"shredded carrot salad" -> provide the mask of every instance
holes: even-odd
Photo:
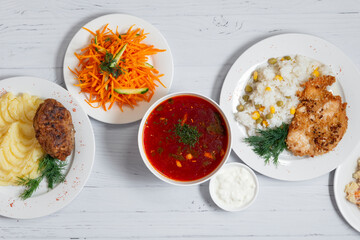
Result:
[[[126,33],[120,34],[117,27],[114,33],[107,25],[95,32],[88,29],[83,28],[93,35],[89,45],[82,49],[80,54],[74,53],[80,62],[75,70],[69,69],[75,75],[78,83],[74,85],[80,87],[82,93],[88,93],[88,99],[85,100],[91,107],[96,108],[102,107],[105,111],[111,109],[115,102],[123,112],[123,106],[135,107],[139,101],[150,101],[158,84],[165,85],[158,79],[164,75],[159,73],[149,62],[147,57],[167,50],[156,49],[153,45],[148,45],[141,42],[147,37],[148,33],[144,33],[143,29],[130,27]]]

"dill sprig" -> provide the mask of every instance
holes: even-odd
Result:
[[[188,124],[184,124],[178,123],[177,125],[176,123],[175,133],[179,138],[179,143],[183,143],[192,147],[199,141],[199,138],[201,135],[195,126],[189,126]]]
[[[28,177],[18,178],[18,180],[17,184],[25,186],[25,190],[20,194],[20,198],[24,200],[31,197],[34,192],[38,189],[39,185],[43,178],[43,176],[39,176],[38,178],[32,179]]]
[[[280,126],[275,128],[262,130],[257,130],[258,135],[249,137],[244,140],[247,144],[251,146],[254,152],[261,157],[265,159],[265,163],[268,164],[271,158],[274,165],[278,165],[278,158],[280,154],[283,150],[287,148],[285,141],[288,133],[288,129],[289,125],[284,123]]]
[[[40,176],[34,179],[27,177],[18,178],[17,184],[25,186],[24,192],[20,194],[20,198],[24,200],[32,196],[32,195],[38,188],[41,181],[46,178],[48,184],[48,188],[52,189],[55,185],[64,181],[65,179],[65,175],[63,171],[67,163],[52,157],[47,153],[39,162],[38,171],[40,174]]]
[[[65,175],[63,171],[67,164],[65,161],[57,160],[59,159],[54,158],[47,154],[40,162],[39,165],[39,170],[46,179],[48,184],[48,188],[52,189],[55,185],[64,181],[65,179]]]

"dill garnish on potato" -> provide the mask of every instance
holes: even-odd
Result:
[[[46,178],[48,184],[48,188],[53,189],[56,184],[60,183],[65,181],[65,174],[63,171],[67,164],[66,162],[57,159],[52,157],[47,153],[39,162],[38,170],[40,174],[37,178],[33,179],[26,177],[18,178],[17,184],[20,185],[25,186],[24,192],[20,194],[20,198],[24,200],[31,197],[33,193],[37,190],[39,186],[41,181]]]

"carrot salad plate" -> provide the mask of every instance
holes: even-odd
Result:
[[[95,119],[106,123],[121,124],[133,122],[141,119],[149,107],[156,101],[167,94],[171,86],[173,75],[173,59],[169,45],[158,29],[143,19],[128,15],[120,14],[112,14],[97,18],[88,23],[75,34],[67,49],[64,60],[63,73],[67,89],[80,103],[88,115]]]

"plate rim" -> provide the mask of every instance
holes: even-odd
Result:
[[[232,98],[236,85],[232,87],[234,89],[231,93],[231,97],[229,95],[229,82],[237,84],[249,68],[240,71],[241,73],[240,77],[236,75],[236,69],[245,56],[253,52],[257,49],[265,46],[269,47],[271,43],[276,41],[297,38],[310,39],[314,41],[314,46],[322,44],[324,44],[335,53],[345,59],[349,69],[355,70],[358,76],[360,73],[356,66],[339,48],[325,40],[312,35],[299,33],[285,33],[268,37],[256,42],[240,54],[231,67],[226,76],[223,83],[220,96],[220,106],[224,108],[225,114],[228,114],[228,118],[235,138],[241,134],[238,133],[238,125],[234,126],[233,112],[229,112],[227,104],[231,105],[233,100],[227,100],[225,99]],[[233,145],[233,150],[240,159],[256,171],[268,177],[285,181],[298,181],[309,180],[323,175],[331,171],[341,164],[341,161],[335,166],[333,166],[325,172],[322,171],[315,174],[304,176],[292,176],[289,174],[280,176],[279,173],[275,173],[268,169],[269,165],[251,163],[253,160],[244,159],[246,158],[237,147],[239,140],[235,139]],[[255,158],[263,163],[265,161],[257,156],[250,156]],[[239,78],[236,80],[229,80],[233,75],[235,75]],[[277,47],[281,48],[283,46],[274,46],[274,43],[271,47]],[[317,60],[321,61],[315,57],[310,57]],[[257,65],[261,64],[257,61]],[[313,48],[314,52],[317,49]],[[349,115],[348,111],[346,115]],[[346,159],[345,157],[342,162]],[[288,54],[293,54],[289,52]],[[358,143],[359,139],[357,139]]]
[[[159,29],[149,22],[141,18],[131,15],[127,14],[115,13],[110,14],[106,14],[95,18],[83,25],[73,36],[66,49],[63,61],[63,71],[62,71],[66,88],[70,93],[74,94],[74,96],[80,103],[87,115],[96,120],[104,123],[117,125],[118,124],[126,124],[134,122],[141,120],[147,109],[157,100],[169,93],[173,81],[174,75],[174,65],[173,56],[169,45],[166,39]],[[66,63],[73,54],[73,52],[69,52],[73,46],[76,39],[78,37],[82,34],[83,28],[96,23],[99,21],[103,21],[103,25],[107,23],[112,24],[107,20],[112,18],[126,18],[133,19],[136,25],[146,25],[153,30],[152,34],[156,35],[156,38],[160,40],[165,47],[166,52],[169,56],[167,60],[170,64],[169,71],[171,75],[168,75],[169,81],[168,86],[163,90],[165,93],[157,97],[153,96],[150,102],[147,103],[143,102],[139,102],[139,105],[144,104],[148,104],[147,108],[142,110],[143,112],[139,118],[139,116],[129,120],[122,121],[118,120],[123,118],[119,117],[117,121],[100,116],[94,112],[100,109],[90,109],[86,102],[84,102],[85,97],[77,97],[71,89],[72,85],[71,80],[74,80],[74,77],[69,77],[68,67]],[[135,106],[135,109],[128,110],[135,110],[140,106]],[[102,110],[103,115],[106,115],[106,112]],[[156,88],[163,88],[161,85]],[[119,109],[121,117],[122,114],[121,110]],[[79,91],[76,93],[80,95]]]
[[[360,232],[360,224],[358,225],[355,224],[352,219],[347,212],[347,211],[343,204],[346,202],[346,204],[352,204],[345,199],[345,194],[343,190],[342,192],[344,193],[343,197],[338,194],[338,190],[340,190],[339,179],[343,169],[348,165],[352,164],[352,160],[353,161],[359,158],[359,154],[358,153],[354,153],[351,158],[339,165],[337,169],[335,170],[333,182],[333,188],[335,201],[340,213],[347,223],[355,230],[359,232]],[[360,209],[354,205],[354,207],[358,208],[359,213],[360,215]],[[342,186],[343,189],[345,189],[345,186]],[[353,173],[356,172],[354,168]]]
[[[80,181],[75,185],[67,184],[68,177],[81,170],[77,170],[77,165],[73,162],[80,157],[81,152],[85,152],[84,150],[76,149],[73,150],[73,159],[66,176],[67,178],[65,182],[58,185],[55,188],[40,195],[32,197],[26,200],[22,200],[16,196],[6,196],[0,193],[0,216],[16,219],[32,219],[46,216],[55,213],[71,203],[79,194],[83,189],[89,178],[94,164],[95,156],[95,138],[92,125],[89,118],[75,98],[64,88],[54,82],[41,78],[30,76],[18,76],[14,77],[6,78],[0,80],[0,87],[2,91],[9,92],[14,90],[7,91],[3,86],[9,82],[18,81],[27,81],[35,87],[35,84],[40,84],[45,86],[49,86],[54,93],[62,94],[61,101],[63,105],[70,105],[74,106],[72,116],[72,118],[75,130],[81,129],[78,126],[86,127],[88,133],[86,136],[86,144],[89,144],[86,151],[87,152],[86,156],[91,156],[86,159],[87,168],[80,177],[75,177]],[[19,87],[19,84],[11,83],[14,87],[16,93],[20,93],[25,92],[30,93],[31,89],[26,89],[22,86]],[[49,201],[47,205],[42,202],[44,199],[51,197],[58,192],[58,194],[66,193],[52,202]],[[21,209],[16,207],[19,202],[23,204]],[[17,204],[7,204],[5,203],[11,201]],[[66,96],[70,102],[65,101]],[[36,95],[40,97],[47,98],[47,97]],[[77,119],[73,119],[75,115]],[[4,200],[4,198],[8,199],[10,200]],[[80,121],[78,123],[74,121]],[[76,151],[79,151],[77,155]]]

